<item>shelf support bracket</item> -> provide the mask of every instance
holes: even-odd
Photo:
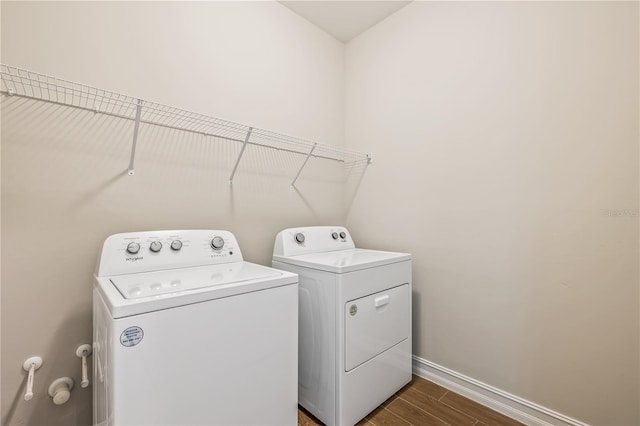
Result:
[[[233,184],[233,180],[239,164],[245,150],[247,144],[252,133],[253,127],[249,127],[247,134],[243,143],[243,145],[237,159],[231,175],[229,180],[229,184]]]
[[[314,143],[312,147],[304,161],[295,177],[291,183],[291,186],[295,186],[295,183],[299,177],[302,171],[306,165],[317,145],[317,143]]]
[[[138,136],[141,114],[143,101],[140,99],[137,100],[135,122],[132,146],[131,155],[130,161],[128,169],[128,175],[132,177],[135,173],[134,168],[134,163],[136,147]]]

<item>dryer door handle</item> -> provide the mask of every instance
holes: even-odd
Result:
[[[390,296],[387,294],[385,295],[374,299],[374,304],[376,308],[378,308],[384,306],[388,304],[390,300]]]

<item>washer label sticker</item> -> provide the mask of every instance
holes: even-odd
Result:
[[[140,327],[134,326],[129,327],[122,332],[120,336],[120,341],[123,346],[128,347],[134,346],[141,342],[143,338],[144,334],[143,330]]]

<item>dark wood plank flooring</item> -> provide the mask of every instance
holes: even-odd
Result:
[[[413,380],[358,423],[359,426],[401,426],[405,425],[428,426],[522,426],[519,422],[429,381],[414,375]],[[298,426],[310,426],[321,425],[323,424],[300,406],[298,412]]]

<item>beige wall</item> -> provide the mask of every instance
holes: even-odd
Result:
[[[361,245],[411,251],[414,257],[414,351],[415,355],[585,422],[604,425],[639,425],[639,312],[638,271],[639,13],[638,2],[580,2],[500,3],[414,2],[346,46],[346,144],[351,148],[373,151],[375,164],[367,170],[345,222]]]
[[[136,176],[126,176],[133,129],[131,122],[50,104],[2,96],[2,380],[2,423],[9,425],[85,425],[91,422],[91,389],[75,388],[69,403],[56,408],[45,390],[56,377],[71,376],[79,383],[80,364],[74,353],[79,344],[91,341],[91,278],[100,244],[109,234],[136,230],[198,228],[227,229],[236,234],[247,260],[269,264],[275,235],[282,228],[299,225],[341,223],[343,218],[341,171],[331,161],[311,160],[294,191],[288,187],[304,157],[248,147],[232,186],[227,184],[240,144],[142,125],[136,160]],[[2,62],[194,111],[336,145],[343,144],[343,45],[276,2],[154,3],[14,3],[2,1]],[[20,365],[30,355],[42,355],[45,365],[37,372],[34,400],[22,401],[26,377]]]

